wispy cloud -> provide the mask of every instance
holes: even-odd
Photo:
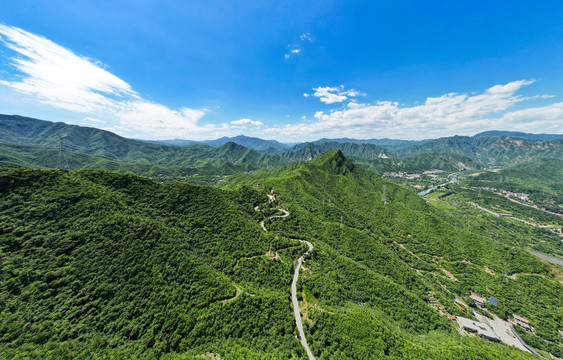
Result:
[[[343,84],[338,87],[322,87],[312,88],[316,91],[312,94],[304,93],[303,96],[306,97],[313,96],[318,97],[320,101],[326,104],[330,104],[342,102],[346,100],[350,97],[365,96],[365,94],[360,92],[353,89],[345,90]]]
[[[300,35],[299,36],[299,40],[294,43],[288,45],[287,47],[289,50],[285,55],[284,53],[284,58],[287,60],[293,57],[301,54],[303,50],[303,48],[307,43],[311,43],[313,42],[313,38],[311,34],[307,32]]]
[[[245,119],[241,119],[229,122],[234,126],[237,127],[246,128],[249,126],[255,126],[253,127],[261,126],[264,124],[260,121],[254,121],[250,119],[244,118]]]
[[[18,71],[17,77],[0,80],[0,85],[8,87],[37,101],[50,106],[82,114],[85,121],[107,119],[115,122],[111,129],[124,135],[149,138],[184,137],[196,138],[205,136],[222,129],[212,125],[201,126],[197,123],[206,113],[202,110],[184,108],[173,110],[166,106],[145,100],[126,82],[105,69],[100,62],[77,54],[43,37],[30,33],[19,28],[0,24],[0,42],[13,52],[12,56],[7,57],[8,64]]]
[[[412,106],[401,106],[398,102],[388,101],[379,101],[374,104],[349,101],[344,109],[316,112],[314,116],[316,121],[291,124],[264,131],[291,138],[338,137],[374,138],[389,137],[415,139],[431,138],[455,134],[470,135],[480,131],[494,129],[519,129],[531,131],[540,128],[548,128],[555,132],[563,132],[563,102],[546,106],[510,111],[516,104],[546,96],[525,97],[516,93],[523,87],[532,84],[535,80],[520,80],[501,85],[495,85],[478,94],[464,94],[450,93],[437,97],[428,97],[422,105]],[[353,90],[344,91],[342,87],[318,87],[312,96],[319,97],[321,101],[327,104],[342,102],[351,96],[361,94]]]
[[[284,56],[285,59],[290,59],[292,57],[299,55],[302,51],[302,49],[300,48],[293,48],[286,54]],[[294,44],[293,46],[295,46]]]
[[[306,33],[304,33],[299,36],[300,40],[303,41],[313,42],[313,38],[311,34],[308,32]]]

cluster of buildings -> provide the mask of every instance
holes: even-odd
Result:
[[[491,295],[488,300],[474,293],[471,293],[470,297],[474,302],[477,307],[484,309],[487,302],[491,303],[492,305],[497,306],[500,301]],[[533,331],[532,327],[527,319],[517,315],[513,313],[514,324],[519,326],[528,331]]]
[[[518,198],[523,201],[529,201],[528,194],[524,193],[517,193],[509,191],[502,191],[508,196],[509,196]]]
[[[432,170],[428,170],[423,172],[423,174],[428,175],[432,174],[436,174],[443,173],[444,171],[439,169],[436,169]]]
[[[495,306],[497,306],[499,302],[499,300],[492,296],[490,296],[488,300],[484,298],[473,293],[472,293],[470,297],[474,302],[475,305],[480,308],[484,308],[486,303],[488,302]]]
[[[399,171],[397,172],[386,172],[381,175],[384,177],[395,177],[408,179],[412,180],[413,179],[417,179],[421,177],[421,174],[416,173],[410,174],[409,174],[405,172]]]

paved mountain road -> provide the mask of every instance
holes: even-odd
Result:
[[[300,341],[308,356],[309,360],[316,360],[308,345],[303,327],[297,296],[297,284],[299,277],[299,272],[305,255],[307,255],[313,249],[313,245],[308,241],[297,239],[291,239],[308,245],[308,249],[297,261],[291,286],[291,295],[295,319]],[[267,218],[267,219],[276,218],[284,218],[290,215],[289,211],[279,207],[274,208],[284,213],[281,215],[274,215]],[[271,203],[275,200],[275,195],[271,194],[267,194]],[[269,231],[265,227],[264,220],[259,224],[265,232]],[[260,211],[259,206],[254,209]]]

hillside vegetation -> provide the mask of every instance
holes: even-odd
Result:
[[[448,153],[466,156],[485,166],[511,166],[523,162],[538,158],[550,158],[561,159],[563,156],[563,139],[555,139],[550,141],[544,140],[528,140],[506,137],[481,137],[453,136],[429,141],[396,150],[397,155],[404,157],[416,154],[425,153]]]
[[[309,261],[311,275],[305,278],[303,288],[313,341],[309,340],[313,352],[322,352],[330,343],[335,347],[329,351],[338,351],[360,345],[373,350],[368,344],[348,334],[374,327],[374,319],[384,319],[383,323],[397,323],[400,329],[412,334],[446,332],[445,339],[452,339],[451,328],[428,304],[437,300],[444,312],[465,316],[454,303],[456,297],[468,300],[471,291],[501,299],[501,305],[490,310],[505,318],[518,313],[534,319],[539,333],[554,342],[558,342],[557,333],[563,311],[559,295],[563,290],[548,267],[518,247],[518,242],[503,229],[480,218],[469,216],[452,216],[430,206],[411,190],[385,182],[377,175],[356,166],[337,151],[326,153],[305,165],[291,170],[279,170],[267,175],[257,172],[249,176],[238,176],[233,182],[241,184],[259,184],[280,194],[279,198],[295,217],[271,225],[289,237],[304,237],[316,245]],[[333,333],[339,340],[337,345],[331,343],[329,333]],[[380,323],[379,326],[394,333],[394,329]],[[508,274],[529,274],[513,278]],[[398,337],[405,338],[401,330]],[[352,350],[347,356],[354,357]]]
[[[473,338],[461,339],[445,314],[469,315],[453,304],[456,296],[466,300],[471,290],[498,298],[502,304],[491,310],[506,318],[514,312],[530,318],[540,335],[550,340],[556,337],[561,318],[561,285],[553,279],[552,268],[517,247],[499,230],[491,237],[490,230],[434,209],[409,189],[383,181],[378,175],[356,165],[339,151],[330,151],[305,164],[289,168],[237,176],[218,189],[182,184],[161,184],[136,176],[89,170],[70,172],[55,170],[3,169],[0,173],[0,244],[2,263],[0,295],[0,352],[7,358],[68,358],[101,357],[194,359],[203,354],[218,354],[224,359],[253,358],[301,358],[305,356],[297,338],[289,293],[294,261],[307,249],[293,238],[313,242],[314,250],[306,257],[298,288],[307,339],[316,358],[405,358],[412,359],[497,358],[530,359],[526,353]],[[289,209],[290,217],[266,220],[267,233],[258,224],[278,206]],[[267,205],[266,192],[278,194],[274,203]],[[512,279],[504,274],[525,274]]]
[[[290,148],[279,142],[241,136],[197,143],[179,140],[147,142],[124,138],[108,131],[11,115],[0,115],[0,161],[41,168],[58,167],[60,136],[64,136],[64,147],[68,160],[68,167],[72,170],[87,169],[100,169],[149,176],[162,181],[181,181],[198,184],[215,184],[224,177],[236,173],[283,167],[313,159],[327,151],[337,149],[361,166],[381,173],[399,171],[412,172],[439,169],[446,171],[459,171],[494,166],[509,166],[534,159],[545,158],[560,159],[563,155],[563,141],[555,139],[551,141],[514,139],[506,137],[463,137],[457,136],[435,140],[415,141],[389,140],[322,139],[314,142],[298,144]],[[181,147],[169,144],[190,144]]]

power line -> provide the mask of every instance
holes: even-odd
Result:
[[[58,155],[57,168],[59,169],[70,170],[66,159],[64,145],[64,139],[67,135],[58,135],[59,139],[59,151]]]

